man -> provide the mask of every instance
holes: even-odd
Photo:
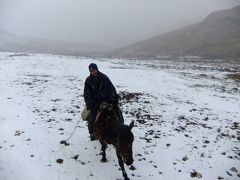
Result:
[[[96,139],[96,137],[94,133],[94,123],[97,112],[99,105],[103,102],[111,103],[115,108],[119,117],[120,117],[120,120],[123,124],[123,117],[118,105],[118,97],[119,97],[114,86],[108,77],[104,74],[99,71],[97,66],[94,62],[89,65],[90,76],[87,77],[85,82],[84,93],[84,99],[86,104],[87,110],[91,110],[90,116],[88,120],[88,128],[90,136],[90,140],[92,141]]]

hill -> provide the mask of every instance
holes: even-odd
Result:
[[[102,52],[106,50],[106,47],[100,45],[90,44],[71,43],[52,40],[43,39],[37,38],[21,37],[16,35],[0,29],[0,51],[9,51],[22,52],[43,53],[59,54],[66,55],[80,55],[87,56],[91,55],[92,56],[102,54]]]
[[[240,5],[231,9],[223,10],[214,12],[205,18],[202,22],[185,27],[162,35],[156,36],[146,40],[115,50],[113,53],[114,56],[129,57],[144,57],[167,56],[183,56],[188,55],[221,58],[227,57],[240,59]]]

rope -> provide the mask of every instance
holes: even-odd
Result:
[[[77,128],[79,123],[81,120],[79,119],[76,126],[75,127],[71,134],[67,140],[65,140],[66,142],[67,143],[73,135],[75,132]],[[62,147],[57,151],[55,152],[60,152],[66,147],[64,146]],[[65,156],[65,155],[64,154],[64,156]]]
[[[75,127],[69,138],[65,141],[68,142],[75,132],[77,128],[80,121],[80,119],[79,119],[76,126]]]

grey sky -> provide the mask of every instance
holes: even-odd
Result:
[[[207,16],[212,11],[229,8],[240,4],[240,0],[0,0],[0,28],[14,33],[19,35],[37,37],[75,42],[80,42],[102,44],[108,45],[117,44],[121,45],[132,41],[145,39],[152,36],[161,34],[162,33],[200,20]]]

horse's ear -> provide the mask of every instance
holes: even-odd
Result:
[[[134,121],[132,121],[129,126],[131,130],[134,126]]]

